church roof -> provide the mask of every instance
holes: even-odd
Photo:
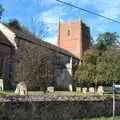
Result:
[[[79,58],[75,56],[75,55],[68,51],[62,48],[56,46],[47,42],[42,40],[31,33],[30,32],[22,31],[15,29],[10,29],[15,33],[16,37],[18,37],[22,39],[32,43],[35,44],[46,47],[54,51],[64,54],[68,56],[70,56],[78,60],[79,60]]]

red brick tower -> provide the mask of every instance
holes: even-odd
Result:
[[[89,48],[90,40],[90,32],[89,28],[86,24],[81,21],[71,21],[73,22],[64,23],[60,23],[59,26],[58,44],[58,46],[67,50],[74,54],[76,56],[80,58],[84,51],[88,49]]]

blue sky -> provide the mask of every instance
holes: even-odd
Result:
[[[109,21],[104,19],[87,13],[79,10],[59,3],[54,0],[0,0],[0,4],[2,4],[5,9],[5,11],[1,20],[6,22],[10,20],[9,19],[15,18],[19,20],[22,24],[30,29],[30,30],[35,32],[40,26],[40,22],[42,21],[46,24],[48,33],[48,37],[44,40],[56,45],[57,41],[57,31],[59,19],[60,16],[61,21],[65,22],[73,20],[78,20],[82,18],[83,21],[89,26],[90,26],[91,34],[95,40],[99,33],[102,33],[108,31],[113,32],[117,32],[120,36],[120,24]],[[117,20],[120,21],[120,0],[61,0],[67,2],[68,2],[82,8],[87,9],[100,14]]]

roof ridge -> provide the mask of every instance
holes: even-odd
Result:
[[[11,28],[10,28],[14,33],[15,31],[16,37],[24,38],[23,39],[33,43],[38,44],[42,46],[44,46],[50,49],[54,50],[58,52],[60,52],[69,56],[71,56],[77,59],[80,59],[72,53],[67,50],[63,48],[61,48],[48,42],[44,41],[31,33],[30,31],[30,33],[23,31],[18,30],[14,28],[15,29]]]

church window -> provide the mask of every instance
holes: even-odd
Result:
[[[70,29],[68,29],[67,34],[68,38],[69,37],[71,36],[71,32]]]

